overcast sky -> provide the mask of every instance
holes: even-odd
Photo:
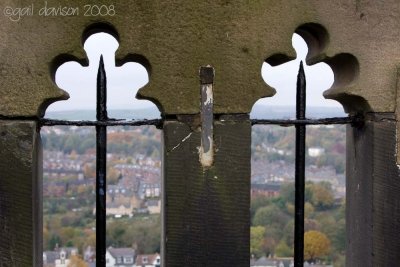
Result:
[[[95,110],[96,86],[96,79],[99,57],[103,53],[106,68],[108,85],[108,109],[124,109],[156,107],[150,101],[142,100],[136,100],[135,97],[137,90],[148,82],[148,74],[144,67],[136,63],[127,63],[121,67],[115,67],[115,52],[118,48],[118,42],[110,35],[103,33],[93,34],[85,43],[84,47],[89,60],[89,67],[82,67],[79,63],[73,62],[66,63],[59,67],[56,73],[56,82],[59,87],[67,91],[70,95],[70,99],[66,101],[59,101],[51,105],[47,110],[51,111],[74,110]],[[292,40],[293,46],[298,54],[296,59],[280,66],[273,67],[265,63],[260,71],[266,83],[278,90],[274,97],[262,99],[256,102],[261,104],[287,106],[295,104],[295,89],[297,73],[300,61],[305,59],[307,52],[307,46],[304,40],[298,35],[294,34]],[[323,99],[322,92],[328,89],[333,84],[333,74],[329,66],[323,63],[320,63],[312,66],[305,66],[305,71],[307,79],[307,105],[312,106],[318,106],[341,107],[336,101]]]

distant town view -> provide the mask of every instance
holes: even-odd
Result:
[[[119,266],[161,266],[160,250],[161,236],[161,137],[162,132],[154,127],[118,127],[108,127],[107,180],[107,251],[106,258],[108,267]],[[44,148],[43,157],[43,254],[44,266],[49,267],[95,266],[95,172],[96,168],[95,131],[93,127],[77,127],[57,126],[42,128],[41,133]],[[252,165],[251,182],[251,227],[250,266],[269,266],[286,267],[293,266],[294,188],[294,127],[254,126],[252,132]],[[306,266],[344,266],[345,236],[345,126],[308,126],[307,131],[306,189],[305,252]]]
[[[153,127],[110,127],[108,131],[107,176],[107,248],[107,266],[160,266],[160,246],[161,224],[160,214],[161,204],[161,132]],[[81,127],[46,127],[41,130],[44,149],[43,176],[43,248],[44,266],[95,266],[95,180],[96,166],[95,133],[94,128]]]
[[[286,267],[293,266],[294,196],[294,177],[295,131],[293,127],[266,126],[253,126],[252,133],[251,216],[251,261],[250,266],[267,266]],[[306,186],[305,191],[305,243],[304,253],[306,262],[304,266],[345,266],[345,173],[345,126],[331,126],[307,126]]]

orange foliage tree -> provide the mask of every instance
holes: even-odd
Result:
[[[330,250],[330,245],[331,247],[330,241],[326,235],[318,231],[313,230],[311,231],[307,231],[304,235],[304,259],[309,262],[314,262],[318,259],[328,254]]]
[[[88,267],[88,264],[78,256],[76,255],[72,255],[70,259],[70,264],[69,262],[68,267]]]

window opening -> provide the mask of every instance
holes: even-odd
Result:
[[[43,245],[43,256],[49,259],[44,262],[44,267],[54,263],[55,258],[62,249],[73,248],[80,251],[80,254],[85,256],[88,263],[92,257],[91,248],[95,247],[95,237],[93,209],[95,201],[95,192],[94,194],[95,180],[94,176],[95,167],[94,163],[95,157],[95,136],[92,127],[79,127],[58,126],[56,127],[43,127],[41,133],[43,144]],[[89,249],[86,254],[84,247]],[[72,256],[67,254],[68,260]]]
[[[107,167],[108,171],[107,180],[107,234],[106,238],[107,248],[125,248],[129,247],[134,248],[135,256],[139,254],[160,252],[161,236],[161,200],[162,196],[161,185],[161,132],[154,127],[148,126],[136,127],[109,127],[107,136],[109,141],[107,145]]]
[[[71,86],[81,90],[87,89],[88,95],[83,94],[84,102],[71,105],[76,109],[87,103],[97,103],[95,120],[92,107],[92,111],[71,113],[67,112],[54,112],[63,108],[48,109],[47,118],[40,120],[40,125],[47,131],[62,131],[66,133],[72,129],[79,129],[84,131],[88,126],[94,126],[96,130],[96,139],[92,135],[93,147],[95,140],[96,145],[91,164],[85,167],[96,176],[96,186],[92,186],[92,194],[96,199],[96,207],[93,211],[96,215],[96,220],[92,222],[92,230],[96,236],[93,244],[93,237],[90,245],[97,247],[95,252],[85,251],[84,260],[88,262],[96,262],[96,266],[103,266],[110,261],[110,257],[106,257],[106,251],[118,252],[119,248],[112,248],[112,245],[119,245],[116,239],[111,238],[113,229],[121,229],[115,217],[107,216],[107,212],[112,213],[112,202],[120,202],[122,196],[132,197],[129,202],[129,214],[116,214],[121,216],[128,215],[128,218],[121,218],[128,227],[124,230],[126,238],[132,238],[132,240],[125,240],[124,244],[128,244],[137,250],[131,249],[133,253],[116,258],[120,261],[132,262],[137,252],[150,252],[145,248],[137,246],[150,246],[146,243],[151,243],[155,250],[151,253],[160,252],[160,225],[161,193],[160,160],[153,157],[160,157],[160,133],[150,126],[162,127],[161,119],[144,119],[135,115],[144,110],[143,118],[159,117],[159,112],[155,110],[154,104],[148,105],[136,105],[139,109],[126,109],[123,103],[114,101],[118,99],[128,99],[121,91],[126,83],[130,84],[139,88],[149,81],[144,67],[136,68],[136,75],[139,68],[139,76],[145,74],[145,79],[139,77],[140,85],[131,81],[133,77],[130,66],[137,63],[127,63],[120,67],[112,67],[116,64],[112,56],[103,57],[102,49],[110,49],[103,47],[93,53],[88,52],[88,47],[93,46],[94,42],[91,36],[85,43],[85,49],[88,53],[89,67],[82,66],[75,62],[67,62],[60,67],[56,74],[56,80],[60,83],[60,87],[65,89]],[[136,131],[136,136],[145,133],[149,136],[153,135],[146,144],[152,149],[149,155],[145,153],[141,155],[132,154],[133,158],[114,159],[115,155],[106,152],[115,150],[115,143],[112,139],[123,137],[131,138]],[[138,183],[129,188],[118,186],[129,180],[125,175],[131,173],[123,168],[139,167],[143,170],[136,170],[137,175],[152,175],[152,177],[136,179]],[[97,101],[87,100],[94,85],[87,83],[82,83],[83,77],[86,82],[89,76],[93,78],[93,70],[96,66],[97,83],[95,87],[97,92]],[[109,34],[94,34],[107,41],[115,48],[110,51],[115,53],[117,42]],[[106,191],[106,177],[115,176],[117,180],[110,189],[114,189],[112,193]],[[131,190],[138,190],[133,193],[138,196],[140,188],[145,188],[146,192],[136,199],[141,203],[134,203]],[[134,223],[128,221],[135,211],[135,215],[142,214],[138,220],[138,226],[132,227]],[[72,75],[77,78],[73,84],[65,83],[65,78]],[[134,90],[124,90],[129,92],[129,99],[134,99]],[[116,85],[111,82],[112,90],[106,91],[110,81],[117,81]],[[112,65],[107,67],[107,78],[106,73],[105,60],[111,61]],[[133,234],[127,231],[131,229],[136,229],[138,233]],[[111,91],[111,101],[107,101],[107,95]],[[106,224],[110,226],[109,231],[106,236]],[[81,91],[78,91],[78,97],[74,100],[81,98]],[[108,135],[111,139],[111,143],[107,143]],[[131,126],[144,126],[139,129]],[[108,125],[116,127],[106,129]],[[114,162],[120,161],[119,167]],[[115,112],[115,108],[123,108]],[[100,58],[99,64],[94,63]],[[130,101],[130,107],[135,105]],[[108,110],[108,105],[114,109]],[[117,119],[111,119],[114,114]],[[130,148],[126,143],[124,148]],[[80,120],[66,120],[71,118]],[[97,161],[93,165],[93,159]],[[45,126],[56,126],[51,128]]]
[[[328,108],[313,107],[318,99],[315,95],[319,95],[322,100],[322,90],[328,89],[333,83],[332,72],[328,66],[322,63],[311,66],[304,65],[307,53],[305,41],[296,33],[293,37],[293,44],[297,54],[297,59],[278,66],[272,66],[265,63],[262,70],[263,78],[272,86],[283,90],[277,92],[277,97],[270,98],[258,101],[253,108],[251,115],[253,125],[265,125],[253,127],[252,142],[252,197],[251,214],[252,218],[251,237],[251,265],[255,266],[260,263],[270,261],[266,257],[276,255],[277,249],[283,257],[279,260],[285,261],[291,266],[303,266],[305,261],[315,262],[316,256],[310,254],[310,240],[321,241],[320,248],[326,250],[323,246],[328,246],[325,241],[326,237],[322,232],[328,232],[332,243],[339,249],[336,253],[344,253],[343,240],[339,240],[344,233],[344,203],[334,202],[331,186],[323,179],[317,182],[313,174],[313,167],[309,165],[318,163],[322,165],[327,164],[327,157],[318,157],[326,151],[320,146],[306,146],[306,125],[315,140],[315,134],[322,134],[319,138],[333,137],[326,132],[341,134],[334,139],[342,139],[335,145],[329,144],[330,148],[334,147],[335,153],[342,154],[337,159],[344,159],[344,147],[343,143],[345,127],[332,124],[349,124],[356,125],[362,122],[362,118],[356,115],[344,117],[342,108],[338,109],[334,103],[328,104]],[[336,207],[329,218],[338,221],[337,234],[332,233],[332,229],[320,225],[316,226],[317,219],[324,219],[324,208],[320,206],[312,206],[317,200],[311,198],[313,194],[325,197],[330,207]],[[279,175],[267,177],[261,169],[272,169],[271,165],[266,166],[261,163],[266,154],[270,157],[283,158],[286,162],[279,168]],[[338,193],[343,197],[344,173],[334,186]],[[296,100],[295,110],[288,108],[290,98]],[[344,162],[338,162],[336,167],[339,172],[344,172]],[[286,183],[283,187],[281,182],[289,178],[293,179],[295,184]],[[324,141],[317,142],[308,136],[307,143],[318,144]],[[286,149],[280,149],[277,138],[281,139],[280,143],[285,143]],[[307,76],[307,95],[307,110],[305,97],[306,77]],[[263,228],[262,222],[264,218],[270,223]],[[313,217],[309,217],[315,208],[319,211]],[[345,256],[339,255],[337,261],[343,261]],[[313,177],[313,181],[306,181],[305,176]],[[316,71],[319,75],[319,79],[313,80]],[[278,137],[273,131],[279,131],[282,136]],[[321,84],[321,77],[329,81]],[[291,73],[296,79],[295,83],[290,77]],[[296,98],[293,89],[296,82]],[[295,126],[288,128],[273,125],[288,126]],[[268,146],[269,142],[279,146]],[[280,236],[279,240],[275,240],[274,236]],[[292,71],[297,65],[297,72]],[[282,106],[272,106],[277,103]],[[287,244],[292,244],[292,249]],[[316,230],[322,228],[321,232]],[[289,218],[294,217],[294,221]]]
[[[295,118],[295,101],[293,89],[295,87],[300,61],[306,62],[308,50],[307,44],[300,35],[295,33],[292,38],[292,43],[297,55],[296,59],[290,61],[280,65],[273,66],[266,62],[262,64],[261,74],[265,82],[273,88],[279,88],[274,96],[270,98],[264,98],[257,101],[253,107],[251,114],[251,118],[260,119],[266,118],[281,119]],[[341,117],[345,116],[343,108],[337,101],[323,98],[323,92],[331,87],[334,82],[334,75],[331,68],[325,63],[318,63],[310,66],[303,64],[305,74],[307,78],[307,107],[306,114],[308,118]]]
[[[95,211],[96,215],[95,225],[96,241],[96,261],[97,267],[106,262],[105,256],[107,249],[111,249],[107,246],[106,233],[107,215],[106,196],[111,197],[110,201],[116,200],[116,191],[118,191],[117,195],[129,195],[126,188],[117,188],[110,194],[106,189],[105,176],[117,175],[118,182],[124,180],[124,176],[128,171],[122,170],[127,166],[131,167],[135,164],[126,164],[121,163],[120,166],[107,166],[107,162],[109,162],[113,154],[107,153],[107,144],[109,152],[114,150],[115,142],[107,143],[107,125],[118,126],[109,129],[108,135],[112,138],[130,138],[128,132],[134,132],[130,126],[143,125],[160,125],[161,120],[117,120],[109,119],[107,115],[106,96],[106,79],[103,59],[101,58],[99,67],[98,80],[98,92],[97,121],[72,121],[44,119],[41,122],[43,126],[52,126],[59,125],[55,129],[60,125],[64,125],[72,127],[83,126],[96,126],[96,156],[92,156],[96,158],[95,170],[90,170],[96,172],[96,207]],[[141,180],[137,188],[138,192],[144,186],[147,191],[141,200],[144,204],[137,207],[136,212],[145,214],[149,212],[156,213],[160,212],[161,205],[160,201],[161,197],[160,180],[160,162],[153,162],[146,156],[129,160],[141,161],[149,161],[145,164],[140,165],[149,173],[152,171],[159,173],[155,174],[152,181],[146,184]],[[159,229],[161,224],[159,215],[154,216],[150,219],[146,220],[149,216],[141,216],[142,223],[140,222],[136,237],[140,237],[143,229],[147,231],[148,236],[143,238],[152,237],[153,240],[131,240],[131,246],[142,245],[147,242],[160,243],[159,233],[149,233],[148,231]],[[114,229],[121,229],[116,221],[109,221],[110,226],[109,237]],[[157,151],[153,150],[156,156],[160,156],[160,144],[153,138],[152,142]],[[139,131],[160,136],[154,129],[144,128]],[[154,225],[154,228],[146,229],[147,225]],[[109,243],[112,243],[115,239],[110,238]],[[129,159],[121,159],[126,163]],[[132,225],[128,221],[124,225]],[[149,184],[153,188],[146,188]],[[152,189],[152,191],[147,193],[148,189]],[[87,167],[93,169],[93,165]],[[127,238],[131,235],[126,233]],[[123,143],[123,139],[118,141]],[[153,169],[149,169],[151,164]],[[84,127],[78,129],[84,129]]]
[[[57,125],[80,126],[95,126],[96,130],[96,158],[97,160],[96,169],[96,262],[97,266],[105,266],[106,260],[106,242],[105,238],[106,234],[105,230],[106,220],[106,184],[105,179],[107,171],[107,126],[129,126],[152,125],[162,127],[162,120],[158,119],[150,120],[120,120],[110,119],[107,112],[106,81],[106,75],[103,57],[101,57],[98,70],[97,81],[97,97],[96,120],[92,121],[87,120],[83,121],[71,121],[51,119],[40,119],[41,126],[53,126]],[[304,176],[305,170],[304,166],[306,149],[305,148],[305,129],[307,125],[332,124],[345,124],[350,123],[354,125],[358,123],[362,123],[362,117],[354,116],[335,118],[308,119],[305,115],[305,75],[302,62],[300,65],[297,82],[297,95],[296,118],[287,120],[281,119],[251,119],[252,125],[265,124],[276,124],[288,126],[295,126],[296,130],[296,168],[295,212],[295,224],[294,245],[295,249],[294,266],[303,266],[304,260],[304,218],[305,208],[304,204],[305,194],[305,181]]]
[[[156,107],[152,102],[145,100],[137,100],[135,97],[137,90],[147,84],[149,80],[148,72],[142,64],[135,62],[127,62],[121,66],[116,65],[115,54],[119,46],[119,44],[115,37],[107,33],[101,32],[93,34],[87,38],[84,44],[84,49],[87,55],[88,64],[80,63],[76,61],[68,61],[59,66],[55,74],[55,81],[58,86],[68,92],[70,97],[68,101],[58,101],[49,106],[46,111],[46,118],[53,119],[86,120],[95,120],[96,115],[95,110],[96,80],[100,55],[103,55],[109,90],[108,89],[107,102],[108,110],[110,118],[125,119],[155,119],[160,117],[160,113]]]

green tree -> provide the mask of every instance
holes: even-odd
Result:
[[[62,245],[61,240],[61,239],[58,235],[54,234],[53,233],[48,242],[48,244],[47,249],[51,250],[55,250],[54,249],[57,245],[60,246]]]
[[[107,246],[122,247],[130,247],[137,246],[139,254],[148,254],[156,252],[160,252],[161,222],[159,214],[153,216],[121,219],[112,221],[107,224],[107,230],[106,234]]]
[[[288,203],[292,205],[294,205],[295,201],[295,188],[294,183],[288,183],[282,185],[280,191],[280,197],[282,198]]]
[[[278,257],[292,257],[293,255],[293,249],[288,246],[284,240],[281,240],[277,246],[276,245],[275,254]]]
[[[264,237],[265,233],[265,228],[262,226],[255,226],[250,228],[250,253],[256,257],[258,258],[258,257],[262,256],[263,252]]]
[[[125,225],[123,224],[113,223],[108,226],[107,227],[107,241],[112,244],[109,244],[115,247],[121,247],[126,245],[125,243],[124,245],[122,239],[125,234],[127,229]]]
[[[332,240],[332,244],[336,251],[340,253],[342,253],[345,251],[346,237],[346,226],[345,221],[346,220],[342,219],[338,221],[336,225],[337,227]]]
[[[279,238],[278,240],[283,241],[289,246],[291,246],[294,242],[294,218],[290,220],[283,229],[284,229],[282,234]]]
[[[253,224],[253,225],[258,226],[258,225],[265,226],[276,226],[281,227],[282,225],[286,225],[289,220],[290,220],[290,216],[280,210],[277,206],[273,205],[268,205],[270,206],[263,207],[258,209],[254,217]]]
[[[306,202],[304,206],[305,213],[305,217],[311,217],[311,216],[314,212],[315,211],[314,207],[311,203],[307,202]]]
[[[251,217],[253,218],[257,210],[262,207],[267,206],[271,204],[271,198],[263,196],[258,196],[251,199],[250,212]]]
[[[326,234],[330,239],[334,237],[336,230],[337,232],[337,222],[330,211],[323,211],[325,212],[321,212],[316,215],[315,218],[318,222],[320,226],[320,231]]]
[[[317,220],[313,219],[306,218],[304,222],[304,227],[305,231],[316,230],[320,230],[320,224]]]

